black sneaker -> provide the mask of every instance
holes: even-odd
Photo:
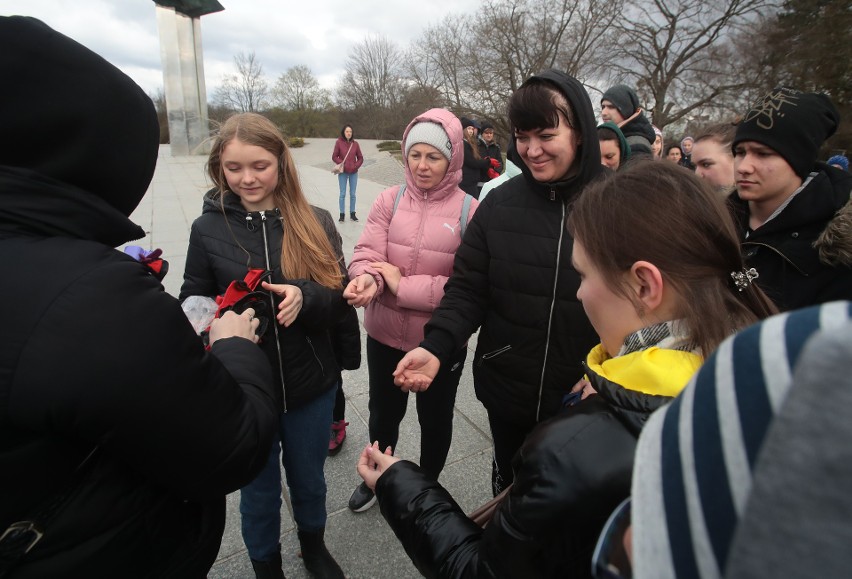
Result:
[[[376,497],[373,491],[369,489],[365,482],[362,482],[355,490],[351,496],[348,505],[349,509],[356,513],[366,511],[374,505],[376,501]]]
[[[340,213],[339,220],[340,224],[341,223],[345,222],[345,215],[344,213]]]
[[[351,212],[350,215],[350,217],[353,222],[357,222],[359,221],[357,217],[355,212]]]

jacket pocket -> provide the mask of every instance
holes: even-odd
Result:
[[[484,354],[480,357],[479,361],[479,365],[482,365],[483,362],[497,357],[506,352],[512,349],[512,345],[509,344],[502,347]]]
[[[311,339],[306,336],[305,338],[310,348],[314,358],[316,361],[320,369],[321,375],[325,376],[324,366],[317,353],[314,345]]]

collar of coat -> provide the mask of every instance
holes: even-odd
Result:
[[[6,233],[31,236],[62,237],[95,241],[113,247],[145,237],[145,231],[133,222],[119,210],[97,195],[74,186],[54,179],[32,170],[0,165],[0,204],[4,208],[0,214],[0,236]]]
[[[611,357],[600,343],[591,350],[587,357],[586,364],[589,370],[608,382],[616,384],[625,389],[651,395],[673,397],[680,393],[703,362],[702,357],[692,352],[654,346],[617,357]]]
[[[779,215],[750,235],[749,241],[760,242],[764,236],[792,230],[822,220],[827,220],[826,226],[812,246],[818,251],[820,263],[835,267],[852,267],[852,201],[849,196],[852,192],[852,175],[844,171],[818,162],[814,169],[815,175],[807,187],[802,190]],[[727,199],[738,220],[741,237],[748,227],[749,210],[747,202],[740,200],[735,188]],[[800,261],[795,263],[799,269],[807,270],[807,264]],[[785,256],[795,262],[795,256]]]

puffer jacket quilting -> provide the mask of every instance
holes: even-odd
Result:
[[[447,173],[439,184],[430,191],[421,191],[416,185],[406,164],[406,189],[394,212],[399,186],[392,187],[382,192],[373,205],[349,267],[350,278],[366,273],[373,275],[378,287],[377,296],[365,309],[364,325],[369,335],[381,343],[400,350],[410,351],[422,340],[424,326],[444,295],[444,286],[452,270],[453,258],[462,238],[460,221],[465,195],[458,185],[462,161],[460,151],[454,150]],[[414,124],[423,121],[440,122],[454,143],[461,139],[459,122],[451,123],[452,114],[446,111],[438,111],[415,118],[406,130],[403,141]],[[402,275],[397,296],[386,290],[383,279],[369,264],[375,261],[386,261],[400,268]],[[477,200],[471,200],[468,216],[468,224],[478,208]]]
[[[236,195],[226,193],[224,201],[225,217],[215,189],[206,195],[202,214],[192,225],[184,278],[179,297],[182,301],[191,295],[214,296],[223,294],[230,281],[242,279],[249,268],[269,268],[272,272],[271,282],[297,285],[303,292],[303,306],[295,322],[288,328],[277,325],[281,353],[280,362],[271,324],[260,345],[269,358],[278,386],[276,390],[280,407],[284,410],[304,405],[335,385],[340,370],[334,350],[331,331],[344,317],[349,307],[342,297],[342,289],[332,290],[309,280],[286,280],[281,269],[281,254],[284,222],[271,211],[266,219],[260,212],[246,212]],[[342,261],[342,242],[329,212],[315,207],[315,213]]]

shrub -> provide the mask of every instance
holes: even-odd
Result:
[[[383,141],[376,144],[378,151],[385,151],[393,153],[395,152],[399,152],[401,148],[401,141]]]
[[[304,146],[305,144],[304,138],[300,137],[290,137],[289,140],[289,147],[294,148],[300,148]]]

